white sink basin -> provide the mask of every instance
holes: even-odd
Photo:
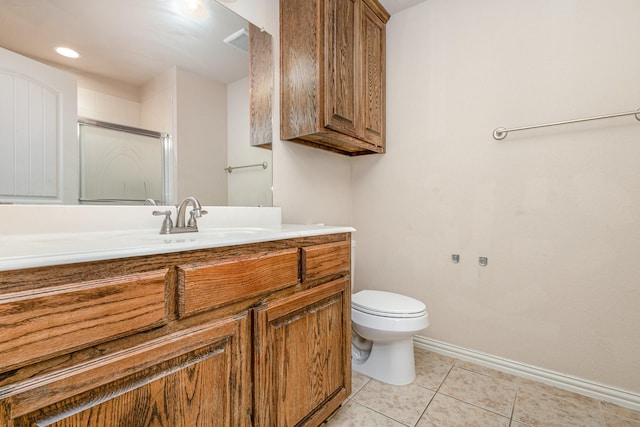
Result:
[[[356,231],[350,227],[336,227],[316,225],[297,225],[290,224],[261,227],[212,227],[202,228],[197,232],[166,234],[159,234],[159,228],[130,230],[58,233],[0,236],[0,270],[5,270],[126,257],[219,247],[317,235]]]
[[[242,227],[236,228],[226,227],[224,228],[210,228],[200,229],[196,232],[175,233],[165,234],[156,234],[140,236],[131,236],[132,239],[138,237],[142,240],[173,242],[209,240],[214,239],[233,239],[244,238],[267,233],[274,233],[272,229],[256,227]]]

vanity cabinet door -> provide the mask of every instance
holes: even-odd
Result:
[[[347,276],[263,305],[256,309],[254,320],[254,381],[255,426],[288,426],[301,425],[318,426],[350,395],[351,384],[350,353],[350,283]]]
[[[246,312],[241,315],[206,323],[173,333],[124,350],[14,384],[8,387],[0,387],[0,425],[26,426],[37,425],[60,426],[186,426],[250,426],[251,409],[250,323]]]

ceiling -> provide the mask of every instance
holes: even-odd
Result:
[[[408,8],[423,2],[427,0],[380,0],[381,3],[385,8],[391,15],[400,11]]]
[[[248,54],[222,42],[224,38],[248,26],[246,21],[213,0],[200,0],[202,9],[185,7],[185,2],[193,2],[197,0],[0,0],[0,46],[39,60],[57,63],[93,74],[104,76],[135,85],[140,85],[164,71],[176,65],[226,84],[248,75]],[[61,44],[81,52],[81,58],[74,60],[58,56],[53,49]]]
[[[245,53],[222,42],[224,38],[247,26],[247,22],[214,0],[0,0],[0,46],[35,59],[72,68],[84,73],[98,75],[138,86],[166,70],[176,65],[225,84],[230,83],[248,75],[248,61]],[[386,9],[392,14],[426,0],[380,0]],[[74,60],[58,56],[53,49],[58,46],[71,47],[81,53],[81,58]],[[193,9],[185,6],[199,3],[201,7]]]

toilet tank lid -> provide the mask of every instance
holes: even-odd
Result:
[[[385,291],[367,290],[363,290],[352,295],[352,305],[357,308],[361,308],[365,311],[371,311],[383,313],[398,314],[421,314],[427,311],[424,303],[413,298],[407,296]]]

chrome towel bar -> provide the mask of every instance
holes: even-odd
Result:
[[[640,108],[639,110],[628,112],[617,113],[606,115],[577,119],[555,122],[537,125],[527,126],[508,129],[501,127],[496,128],[493,133],[494,139],[499,140],[505,139],[509,132],[525,130],[544,127],[576,123],[580,122],[597,120],[618,117],[632,115],[634,115],[637,120],[640,121]]]
[[[231,172],[235,169],[239,169],[253,167],[260,167],[260,166],[264,169],[266,169],[269,163],[265,162],[261,162],[263,163],[247,165],[239,166],[229,166],[224,169],[229,173],[233,173]]]

